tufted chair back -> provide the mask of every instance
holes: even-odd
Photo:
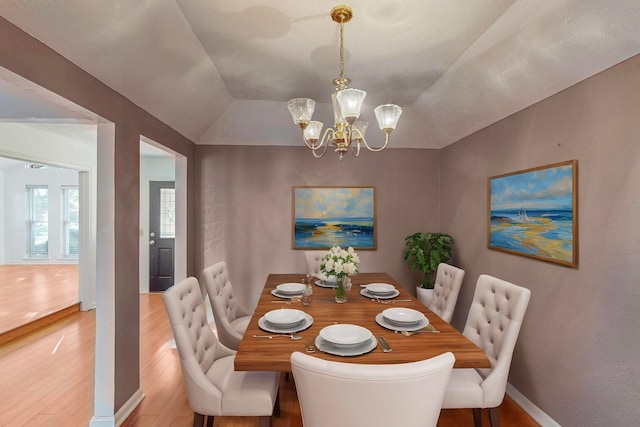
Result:
[[[212,405],[221,405],[222,394],[220,389],[207,379],[206,374],[217,359],[235,354],[219,343],[208,324],[204,302],[198,281],[193,277],[189,277],[170,287],[163,295],[163,299],[175,340],[179,355],[189,403],[195,412],[205,414],[209,412]]]
[[[170,287],[162,296],[176,343],[189,404],[194,412],[194,426],[202,426],[206,417],[208,426],[213,425],[214,417],[218,415],[239,416],[259,416],[261,425],[271,425],[271,413],[280,411],[277,402],[279,372],[234,371],[235,352],[220,343],[208,325],[204,302],[197,279],[190,277]]]
[[[204,269],[202,275],[211,304],[219,339],[226,346],[232,349],[237,349],[250,320],[251,314],[243,307],[238,299],[234,295],[233,287],[229,279],[225,262],[221,261]]]
[[[322,259],[327,255],[328,251],[322,250],[315,250],[311,251],[304,251],[304,254],[308,272],[310,276],[318,277],[320,273],[320,267]]]
[[[206,268],[202,271],[202,275],[201,277],[205,285],[207,294],[211,297],[219,295],[227,283],[231,287],[225,262],[221,261]]]
[[[441,262],[438,266],[435,281],[433,297],[428,308],[437,314],[448,323],[451,321],[457,301],[459,293],[465,273],[465,271],[454,266]]]
[[[484,403],[482,407],[492,407],[500,405],[504,396],[513,353],[518,336],[531,294],[530,290],[488,275],[479,275],[474,296],[463,334],[473,342],[484,350],[492,365],[491,369],[480,370],[484,378],[482,385]]]
[[[451,374],[455,358],[452,353],[445,353],[423,361],[400,364],[384,364],[376,365],[349,363],[323,360],[300,352],[293,352],[291,358],[291,365],[299,400],[304,427],[383,427],[399,425],[406,427],[435,427],[440,413],[443,395]]]

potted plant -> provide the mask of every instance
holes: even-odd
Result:
[[[450,235],[443,233],[427,233],[417,232],[405,238],[405,248],[404,259],[409,263],[411,270],[423,273],[423,280],[416,288],[417,297],[423,304],[428,306],[432,297],[435,279],[435,274],[440,263],[446,263],[451,259],[452,247],[454,240]]]

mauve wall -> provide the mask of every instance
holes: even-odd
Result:
[[[441,229],[457,234],[456,253],[458,262],[467,273],[453,322],[458,328],[464,324],[478,275],[484,272],[532,289],[532,296],[512,363],[510,383],[562,426],[640,426],[640,340],[636,337],[640,326],[640,109],[640,57],[635,57],[452,145],[441,151]],[[487,177],[577,158],[579,182],[579,267],[574,269],[487,249]]]
[[[115,244],[115,264],[113,268],[114,278],[115,312],[107,314],[106,318],[113,319],[115,332],[113,348],[107,347],[114,352],[115,367],[97,367],[98,384],[107,384],[104,394],[113,393],[114,414],[140,387],[139,356],[139,286],[138,282],[139,198],[139,158],[140,136],[143,135],[185,156],[190,168],[193,162],[193,143],[84,71],[0,16],[0,66],[5,68],[115,123],[115,175],[113,184],[115,188],[115,200],[107,201],[114,204],[115,220],[114,240]],[[187,268],[188,274],[194,274],[193,251],[194,223],[193,219],[194,187],[192,170],[188,174],[188,193]],[[103,399],[98,395],[98,406],[110,405],[110,399]],[[98,246],[96,255],[100,257],[103,249]],[[96,332],[99,340],[104,330]],[[97,416],[107,416],[112,414],[98,413]],[[68,155],[73,157],[74,151],[70,150]],[[114,378],[109,377],[110,372],[114,373]]]
[[[409,269],[403,258],[404,237],[417,231],[437,231],[439,222],[439,155],[437,150],[389,149],[379,153],[362,153],[358,159],[350,155],[340,162],[334,153],[327,153],[323,159],[316,159],[309,150],[303,147],[197,146],[195,156],[199,159],[197,183],[201,186],[198,191],[199,206],[195,215],[200,215],[197,253],[204,257],[197,261],[203,267],[225,259],[227,263],[231,281],[243,300],[253,308],[269,273],[306,273],[303,251],[291,249],[292,219],[292,186],[372,186],[376,188],[378,238],[376,251],[358,251],[361,258],[361,271],[386,271],[410,289],[420,280]]]

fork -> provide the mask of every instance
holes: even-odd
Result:
[[[291,304],[297,303],[302,301],[302,297],[300,296],[295,296],[288,300],[272,300],[271,303],[281,303],[290,305]]]
[[[435,329],[430,325],[422,329],[415,331],[401,331],[400,333],[403,335],[407,336],[411,336],[415,334],[424,333],[437,333],[441,332]]]
[[[371,297],[371,301],[376,302],[383,304],[393,304],[397,302],[408,302],[412,301],[408,299],[398,300],[382,300],[376,297],[375,299]]]
[[[266,338],[271,340],[275,337],[284,337],[288,338],[292,340],[299,340],[303,338],[304,337],[295,333],[287,333],[289,334],[285,334],[265,335],[253,335],[254,338]]]

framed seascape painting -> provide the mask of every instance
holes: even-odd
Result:
[[[375,250],[377,246],[375,208],[375,188],[371,187],[293,187],[293,220],[292,245],[293,249],[319,250],[328,249],[333,246],[350,247],[361,250]]]
[[[488,178],[488,248],[572,267],[577,267],[578,244],[577,160],[543,166]]]

